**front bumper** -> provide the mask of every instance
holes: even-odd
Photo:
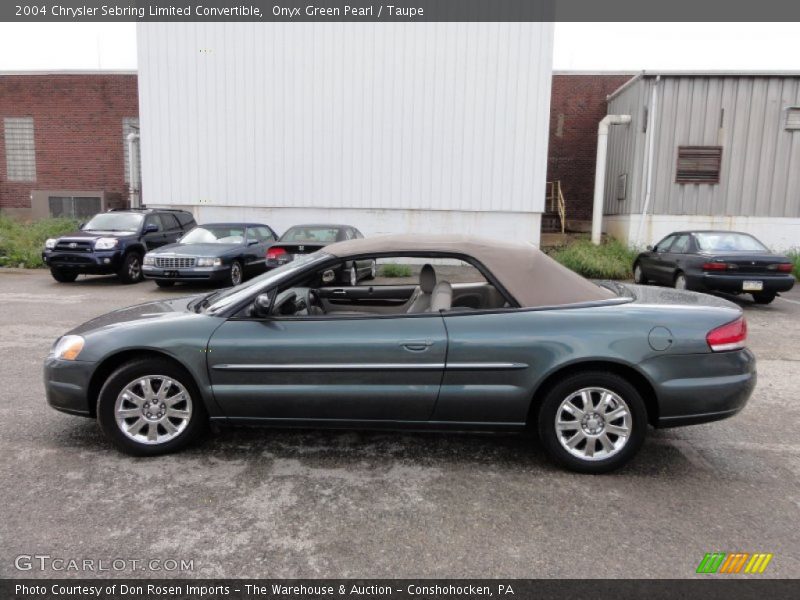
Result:
[[[44,382],[48,404],[54,409],[71,414],[89,417],[93,416],[93,410],[88,401],[88,391],[94,363],[79,360],[71,361],[60,360],[48,355],[44,363]]]
[[[770,274],[762,273],[740,274],[722,274],[705,273],[698,275],[687,274],[687,281],[693,289],[702,289],[733,293],[743,293],[743,282],[748,281],[763,281],[763,292],[770,293],[775,293],[789,291],[795,285],[795,277],[790,274]]]
[[[658,356],[643,362],[640,366],[654,384],[658,403],[658,416],[655,423],[658,428],[696,424],[719,420],[733,416],[744,408],[756,384],[756,359],[750,350],[743,349],[726,352],[711,352],[702,354]]]
[[[99,274],[108,274],[117,272],[121,265],[122,252],[117,250],[74,253],[59,251],[52,251],[44,250],[42,254],[42,260],[48,267],[74,271],[82,273]]]
[[[143,265],[143,274],[146,279],[150,279],[163,281],[184,282],[224,282],[230,279],[230,265],[224,265],[216,267],[196,267],[180,269],[165,269],[149,265]]]

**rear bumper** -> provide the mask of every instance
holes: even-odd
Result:
[[[743,409],[751,395],[757,381],[755,356],[747,349],[727,352],[711,352],[703,354],[658,356],[639,365],[654,384],[658,403],[658,416],[655,423],[657,427],[669,427],[705,423],[731,417]]]
[[[97,274],[108,274],[117,272],[121,265],[122,252],[116,250],[106,252],[98,251],[87,253],[75,253],[52,251],[43,251],[42,256],[43,262],[49,267],[82,273]]]
[[[47,402],[54,409],[70,414],[91,417],[92,411],[88,403],[88,387],[95,363],[80,361],[70,361],[58,360],[49,355],[44,364],[44,381]]]
[[[760,273],[742,274],[719,274],[703,273],[694,275],[686,274],[687,281],[693,289],[700,289],[739,293],[743,292],[743,282],[748,281],[763,281],[763,292],[782,292],[789,291],[795,285],[795,277],[790,274],[781,275]]]
[[[220,283],[230,279],[230,265],[225,265],[217,267],[197,267],[174,270],[164,269],[157,267],[144,265],[143,268],[143,274],[146,279],[162,281],[183,282],[203,282]]]

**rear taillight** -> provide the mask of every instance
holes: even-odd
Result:
[[[740,349],[744,347],[747,335],[747,325],[744,317],[741,317],[736,320],[714,329],[707,334],[706,339],[711,350],[716,352]]]
[[[788,273],[792,272],[793,268],[793,264],[789,263],[782,263],[784,264],[779,264],[776,266],[776,270],[780,272]]]
[[[705,271],[711,271],[726,270],[730,267],[727,263],[721,262],[707,262],[702,265],[702,269]]]
[[[278,247],[268,248],[266,255],[266,259],[276,259],[281,256],[286,254],[286,250],[282,248]]]

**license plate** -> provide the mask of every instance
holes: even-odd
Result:
[[[164,274],[167,277],[177,277],[179,276],[179,272],[177,271],[165,271]]]
[[[763,281],[743,281],[743,291],[763,291]]]

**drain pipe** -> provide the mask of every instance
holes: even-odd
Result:
[[[644,202],[639,222],[635,243],[638,245],[642,243],[642,233],[644,224],[651,200],[655,136],[655,124],[657,104],[657,91],[658,85],[661,80],[660,74],[656,78],[652,88],[651,99],[651,106],[649,110],[649,122],[647,128],[648,135],[646,188]]]
[[[611,125],[626,124],[631,122],[631,115],[607,115],[600,121],[598,129],[598,136],[595,181],[592,224],[592,234],[591,238],[593,244],[599,245],[601,241],[606,165],[608,133]]]
[[[139,134],[131,132],[127,135],[129,166],[129,206],[132,208],[138,208],[140,204],[139,199],[139,189],[140,185],[138,174],[136,155],[134,152],[136,143],[139,139]]]

